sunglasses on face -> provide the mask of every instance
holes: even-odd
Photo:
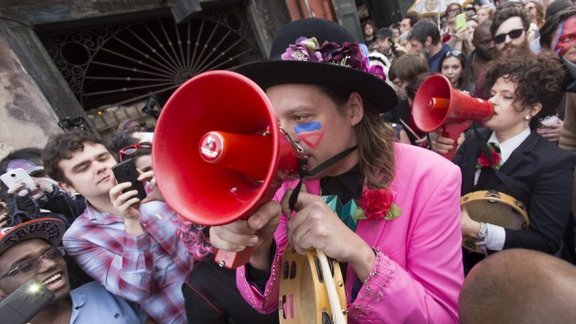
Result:
[[[11,276],[33,272],[37,271],[40,267],[42,259],[53,260],[63,257],[66,253],[63,247],[53,247],[48,250],[43,254],[39,256],[32,258],[26,260],[20,263],[14,268],[10,270],[4,274],[0,276],[0,280],[1,279]]]
[[[494,42],[497,44],[503,43],[506,39],[507,35],[508,37],[509,35],[510,39],[516,39],[520,37],[523,33],[524,29],[516,29],[512,30],[507,33],[500,34],[495,36],[494,38]]]
[[[119,151],[120,161],[122,161],[129,157],[134,155],[143,149],[150,150],[151,150],[152,146],[152,143],[148,142],[142,142],[140,143],[134,144],[127,146],[123,148]]]

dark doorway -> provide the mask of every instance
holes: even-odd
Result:
[[[144,100],[152,95],[156,95],[162,104],[179,85],[195,75],[209,70],[228,69],[237,65],[262,58],[246,17],[244,5],[233,5],[223,8],[206,10],[200,15],[179,26],[169,14],[163,17],[129,22],[121,24],[102,25],[95,27],[54,32],[38,33],[51,57],[85,110],[112,105],[123,105]]]

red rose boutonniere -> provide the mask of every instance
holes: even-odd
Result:
[[[372,190],[364,187],[359,203],[360,210],[358,210],[355,216],[356,219],[377,219],[392,220],[402,215],[401,209],[393,202],[394,196],[389,189],[376,189]]]
[[[501,156],[497,149],[496,148],[493,143],[489,143],[487,144],[489,151],[489,152],[492,158],[492,163],[490,163],[490,159],[483,153],[485,152],[481,152],[477,159],[476,169],[477,168],[482,168],[486,167],[488,168],[499,169],[501,166]]]

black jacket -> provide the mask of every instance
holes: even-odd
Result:
[[[504,249],[513,248],[524,248],[537,250],[552,254],[558,252],[570,215],[571,198],[573,185],[572,181],[576,157],[560,149],[534,132],[529,135],[495,174],[474,186],[474,178],[476,170],[476,161],[481,149],[481,145],[486,145],[491,134],[490,130],[484,128],[475,133],[473,129],[467,132],[465,141],[459,149],[453,161],[461,168],[463,177],[462,182],[462,195],[479,190],[494,190],[505,193],[523,202],[526,206],[531,225],[528,230],[514,230],[506,229],[506,237]]]

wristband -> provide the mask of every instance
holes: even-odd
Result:
[[[476,237],[475,242],[476,240],[476,245],[480,247],[485,247],[487,243],[488,231],[488,227],[486,223],[480,223],[480,228]]]

